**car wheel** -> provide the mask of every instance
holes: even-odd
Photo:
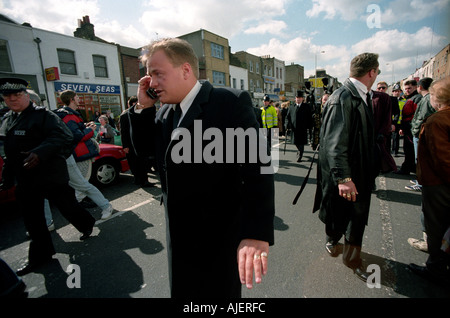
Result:
[[[91,183],[92,183],[98,186],[107,186],[116,183],[118,179],[120,172],[118,165],[114,161],[110,160],[102,160],[100,161],[96,161],[93,165],[92,174],[90,179]]]

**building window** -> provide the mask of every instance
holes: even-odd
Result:
[[[223,60],[224,58],[224,47],[220,45],[213,43],[211,43],[212,58],[213,57],[218,58]]]
[[[10,60],[9,55],[7,44],[7,41],[3,40],[0,40],[0,71],[7,72],[12,72],[12,68]]]
[[[58,56],[60,68],[62,74],[75,75],[77,75],[77,71],[75,59],[75,55],[74,51],[63,49],[57,49]]]
[[[240,81],[240,89],[243,90],[244,90],[245,86],[244,80],[242,78]]]
[[[213,84],[216,85],[225,86],[225,73],[221,72],[213,71]]]
[[[93,61],[95,73],[96,78],[97,77],[104,77],[104,78],[108,77],[108,74],[106,62],[106,58],[105,56],[97,55],[93,55]]]
[[[249,61],[249,70],[252,74],[253,72],[253,62],[251,61]]]
[[[259,65],[259,63],[258,62],[254,63],[256,64],[256,73],[259,74],[260,74]]]
[[[236,78],[233,78],[232,81],[232,85],[234,86],[232,86],[234,89],[238,88],[236,87],[237,83]]]

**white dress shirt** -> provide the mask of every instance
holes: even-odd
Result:
[[[358,80],[350,77],[350,81],[354,84],[359,94],[363,100],[366,104],[367,106],[367,93],[371,93],[370,94],[372,100],[372,91],[367,89],[367,86]]]
[[[180,119],[177,125],[178,126],[181,122],[186,113],[187,113],[195,98],[199,92],[202,86],[198,80],[191,90],[185,97],[181,102],[180,105],[182,112]],[[175,110],[176,105],[173,105],[173,109]]]

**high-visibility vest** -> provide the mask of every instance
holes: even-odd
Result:
[[[277,113],[275,107],[271,106],[267,107],[268,108],[263,107],[261,108],[262,112],[261,116],[262,116],[263,127],[266,128],[270,128],[277,127],[278,123]]]
[[[402,118],[402,110],[406,102],[406,99],[402,98],[398,100],[399,110],[400,110],[399,117],[397,124],[401,124]]]

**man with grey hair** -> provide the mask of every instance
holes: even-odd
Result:
[[[32,103],[26,89],[28,84],[26,80],[15,78],[0,78],[0,92],[10,110],[4,117],[0,129],[0,137],[4,142],[4,148],[6,156],[6,162],[2,176],[0,188],[7,189],[11,188],[16,180],[16,197],[23,216],[24,222],[31,239],[28,254],[28,263],[17,271],[17,275],[22,276],[34,271],[52,260],[52,256],[56,253],[44,216],[44,199],[47,198],[54,203],[63,216],[82,233],[81,240],[87,239],[93,231],[95,220],[90,213],[80,206],[76,200],[74,191],[68,184],[69,178],[65,159],[71,154],[73,148],[72,144],[73,136],[71,132],[56,114],[43,107],[37,106]]]
[[[319,219],[325,223],[326,241],[326,249],[329,254],[334,257],[338,254],[337,245],[342,236],[346,236],[343,251],[343,263],[353,269],[358,278],[367,281],[368,275],[363,268],[360,255],[363,236],[369,213],[371,194],[375,179],[378,174],[376,160],[378,156],[375,152],[374,123],[371,95],[371,88],[379,73],[378,54],[364,53],[357,56],[351,61],[350,70],[350,78],[345,81],[343,86],[334,92],[329,98],[323,109],[323,122],[321,127],[316,199],[313,212],[319,210]]]

